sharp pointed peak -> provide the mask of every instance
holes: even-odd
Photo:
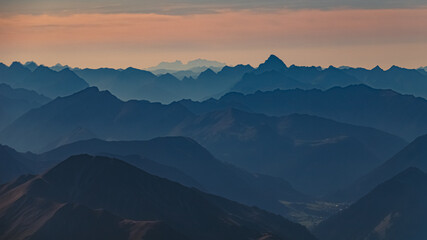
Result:
[[[9,67],[10,69],[14,69],[18,70],[25,69],[30,70],[23,65],[23,64],[17,61],[14,61]]]
[[[370,70],[374,71],[383,71],[383,69],[378,65],[375,66],[375,67]]]
[[[262,72],[275,70],[276,71],[281,71],[287,69],[287,65],[279,58],[273,54],[269,56],[269,57],[264,63],[260,64],[257,70]]]

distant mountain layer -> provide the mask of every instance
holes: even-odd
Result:
[[[60,96],[65,96],[76,92],[86,88],[89,86],[87,82],[78,76],[73,72],[67,68],[57,72],[47,67],[39,66],[32,71],[21,64],[22,63],[15,62],[8,67],[4,65],[0,66],[0,82],[5,83],[15,88],[23,88],[35,91],[48,97],[53,98]]]
[[[414,167],[421,169],[423,171],[427,171],[427,134],[418,138],[411,143],[387,161],[356,181],[346,189],[337,193],[335,197],[338,199],[349,200],[355,199],[372,190],[375,186],[388,179],[407,168]]]
[[[260,114],[249,113],[234,109],[225,110],[207,113],[181,123],[172,131],[172,135],[190,136],[205,146],[216,156],[221,159],[253,172],[258,172],[287,179],[296,187],[306,193],[318,195],[337,190],[349,184],[386,160],[405,146],[405,141],[392,135],[370,128],[349,125],[313,116],[297,114],[281,117],[270,117]]]
[[[183,99],[202,100],[212,97],[220,97],[228,92],[254,93],[258,91],[272,91],[277,89],[286,90],[298,88],[303,89],[319,89],[324,90],[334,87],[345,87],[350,85],[361,84],[380,89],[390,89],[400,93],[427,98],[427,75],[424,69],[407,69],[394,66],[387,70],[383,70],[378,66],[372,69],[344,67],[337,68],[332,66],[328,68],[297,66],[293,65],[289,66],[276,56],[272,55],[256,68],[246,65],[238,65],[234,67],[230,67],[218,62],[199,59],[185,64],[179,61],[162,63],[157,66],[143,70],[130,67],[126,69],[113,69],[109,68],[91,69],[82,69],[76,68],[72,69],[78,76],[86,80],[91,86],[95,86],[103,90],[109,90],[115,95],[124,100],[134,99],[145,100],[167,103]],[[50,80],[48,86],[39,79],[50,79],[58,77],[45,75],[30,78],[38,79],[39,83],[35,86],[28,86],[32,82],[26,81],[24,85],[16,86],[32,89],[51,97],[63,96],[64,87],[69,90],[68,94],[76,92],[75,88],[82,86],[78,80],[74,79],[74,88],[70,85],[71,80],[62,81],[53,86]],[[28,72],[47,67],[39,66],[33,62],[26,62],[25,67],[18,63],[13,64],[14,74],[7,73],[4,82],[11,77],[16,83],[28,78]],[[58,65],[48,68],[59,72],[68,71],[68,66]],[[1,65],[0,69],[7,69],[6,65]],[[45,88],[49,88],[47,93]],[[70,80],[71,76],[67,76]]]
[[[271,91],[277,89],[285,90],[297,88],[304,89],[312,89],[314,88],[323,90],[338,86],[343,87],[356,84],[364,84],[373,88],[386,89],[391,89],[400,93],[409,94],[422,97],[427,98],[427,77],[422,71],[413,69],[407,69],[394,66],[385,71],[378,66],[370,70],[361,68],[354,68],[348,67],[339,69],[332,66],[326,69],[322,69],[317,67],[302,67],[293,65],[289,67],[280,59],[272,54],[264,63],[260,64],[258,68],[251,72],[244,75],[241,80],[232,87],[231,91],[246,93],[253,93],[257,91]]]
[[[222,198],[207,194],[149,174],[119,160],[109,158],[80,155],[68,159],[42,175],[23,177],[0,188],[0,221],[3,226],[0,230],[0,239],[64,239],[61,237],[84,239],[211,239],[315,239],[305,228],[280,217],[255,208],[251,208]],[[69,221],[74,219],[79,221]]]
[[[157,76],[151,72],[132,68],[128,68],[124,70],[119,70],[106,68],[96,69],[73,69],[75,73],[86,80],[91,86],[95,86],[103,90],[109,90],[115,95],[124,100],[135,99],[141,99],[165,103],[168,103],[186,98],[200,100],[215,96],[220,96],[227,92],[235,83],[239,81],[244,74],[254,69],[248,65],[238,65],[234,67],[225,66],[217,72],[215,72],[209,68],[197,74],[197,77],[184,77],[179,79],[172,74],[180,74],[173,71],[159,71]],[[180,73],[185,75],[185,71]]]
[[[407,239],[416,240],[422,240],[427,238],[427,230],[424,225],[427,220],[427,174],[416,168],[410,168],[378,186],[365,196],[348,208],[324,221],[314,231],[315,235],[321,240],[357,240],[361,239],[372,240],[378,240],[382,239],[395,240]]]
[[[36,92],[23,89],[14,89],[9,86],[5,84],[0,84],[0,130],[7,126],[13,121],[32,108],[36,108],[50,101],[50,99],[42,95],[37,94]]]
[[[190,61],[189,62],[185,64],[178,60],[174,62],[162,62],[158,64],[159,65],[153,67],[147,68],[148,71],[165,70],[179,71],[188,70],[205,67],[210,68],[210,67],[217,68],[221,68],[225,66],[227,64],[221,62],[202,59],[198,59]]]
[[[241,110],[279,116],[295,113],[314,115],[352,124],[376,128],[402,137],[410,141],[419,136],[427,133],[427,100],[407,95],[402,95],[390,90],[380,90],[371,88],[364,85],[354,85],[346,87],[335,87],[325,91],[317,90],[279,90],[263,92],[258,92],[246,95],[239,93],[229,93],[217,100],[211,99],[201,102],[195,102],[188,100],[183,100],[179,102],[193,112],[199,114],[232,107]]]
[[[0,133],[0,141],[20,151],[40,151],[53,148],[60,144],[96,137],[103,139],[120,140],[147,139],[168,134],[172,128],[185,119],[194,115],[178,103],[166,105],[144,101],[133,101],[123,102],[108,92],[92,87],[67,97],[58,98],[39,108],[29,111]]]

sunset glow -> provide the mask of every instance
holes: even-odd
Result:
[[[222,61],[228,64],[247,63],[256,65],[270,53],[274,53],[284,58],[289,64],[327,66],[336,64],[369,67],[379,64],[385,68],[394,64],[409,67],[418,67],[427,62],[427,9],[379,9],[375,10],[343,9],[341,10],[281,10],[275,11],[231,10],[205,14],[179,15],[145,14],[141,13],[49,15],[21,15],[3,16],[0,20],[0,40],[1,61],[7,63],[17,60],[22,61],[34,60],[43,64],[55,64],[59,62],[73,66],[102,67],[124,67],[137,64],[140,68],[152,66],[161,61],[188,60],[200,57]]]

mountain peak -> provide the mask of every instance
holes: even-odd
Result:
[[[10,67],[9,68],[13,70],[24,71],[29,71],[29,69],[27,68],[19,62],[15,61],[10,65]]]
[[[287,67],[285,63],[279,58],[273,54],[269,56],[269,58],[263,63],[258,66],[257,71],[261,72],[272,71],[282,71],[286,69],[287,69]]]
[[[216,73],[211,69],[209,68],[199,74],[198,78],[210,78],[216,75]]]
[[[383,71],[383,69],[378,65],[371,70],[373,71]]]
[[[398,66],[394,65],[392,66],[388,69],[388,71],[395,70],[399,70],[404,69]]]
[[[43,73],[52,72],[54,71],[49,68],[43,65],[39,65],[36,69],[35,67],[34,73]]]

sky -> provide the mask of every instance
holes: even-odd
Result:
[[[427,1],[411,0],[404,1],[388,0],[367,1],[363,0],[349,0],[345,1],[329,0],[260,0],[150,0],[146,1],[128,0],[6,0],[0,0],[0,62],[9,64],[13,61],[34,61],[40,64],[49,65],[60,63],[75,67],[109,67],[122,68],[129,67],[146,68],[156,65],[160,62],[180,60],[185,61],[200,58],[224,62],[230,65],[241,64],[249,64],[256,66],[271,54],[275,54],[288,64],[311,66],[347,66],[371,68],[377,65],[386,68],[395,65],[411,68],[427,66]]]

